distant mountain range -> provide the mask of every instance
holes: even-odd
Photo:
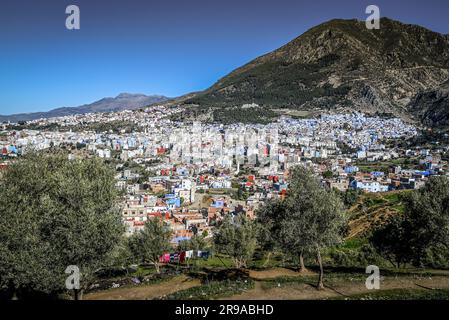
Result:
[[[80,114],[104,112],[112,112],[138,109],[152,104],[166,102],[169,98],[159,95],[154,95],[148,96],[141,94],[135,94],[123,93],[114,98],[104,98],[93,103],[84,105],[77,107],[65,107],[52,110],[47,112],[27,113],[4,116],[0,116],[0,122],[11,121],[11,122],[28,121],[43,118],[59,117],[64,116]]]
[[[332,20],[313,28],[279,49],[260,57],[237,69],[221,79],[209,89],[178,99],[179,103],[192,106],[199,106],[200,110],[215,109],[219,108],[233,110],[230,114],[237,114],[235,107],[255,103],[266,109],[275,109],[284,108],[308,111],[312,110],[331,111],[353,110],[369,113],[388,113],[410,119],[414,114],[419,117],[422,99],[416,96],[428,90],[433,90],[449,79],[449,36],[436,33],[419,26],[406,24],[383,17],[380,22],[381,30],[367,30],[364,21],[352,20]],[[433,119],[427,115],[425,119]]]
[[[74,108],[61,108],[48,112],[0,117],[0,121],[16,121],[92,112],[104,112],[138,108],[158,102],[170,105],[185,106],[184,113],[179,115],[180,119],[198,118],[202,120],[227,121],[268,121],[279,113],[280,109],[320,112],[339,112],[358,111],[366,113],[392,114],[409,120],[416,119],[427,125],[449,126],[449,36],[431,31],[421,26],[406,24],[382,17],[379,30],[367,30],[364,21],[336,19],[316,26],[277,50],[262,56],[235,70],[204,91],[191,93],[175,99],[157,96],[122,94],[115,98],[106,98],[92,104]]]

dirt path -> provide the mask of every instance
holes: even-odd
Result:
[[[252,278],[256,280],[271,279],[279,277],[299,277],[309,275],[314,275],[315,273],[308,271],[304,273],[300,273],[290,269],[282,268],[273,268],[275,269],[270,269],[259,271],[254,270],[250,270],[249,275]]]
[[[150,285],[145,285],[112,289],[88,294],[84,296],[84,300],[145,300],[152,299],[196,286],[201,284],[199,280],[194,280],[182,275],[161,283]]]
[[[278,287],[270,288],[265,288],[262,281],[256,281],[254,289],[248,291],[241,294],[222,298],[225,300],[292,300],[323,299],[332,297],[336,295],[332,290],[326,289],[318,292],[312,284],[299,283],[292,286],[288,285],[288,286],[283,285]]]
[[[315,300],[331,298],[344,297],[372,292],[365,287],[365,278],[351,279],[349,275],[342,278],[325,274],[325,289],[320,291],[316,290],[314,273],[310,271],[302,274],[289,269],[280,268],[265,270],[251,270],[249,275],[255,282],[254,288],[243,293],[222,298],[228,300]],[[192,279],[184,275],[180,275],[167,281],[157,284],[126,287],[97,292],[85,295],[85,300],[136,300],[153,299],[182,290],[201,285],[199,279]],[[381,278],[380,290],[403,289],[419,289],[423,290],[440,289],[449,289],[449,276],[446,271],[436,272],[432,277],[416,275],[400,276],[389,276]],[[274,279],[288,276],[289,280],[281,279],[277,283]],[[306,276],[305,282],[297,279]]]
[[[364,281],[358,280],[352,280],[348,279],[335,281],[327,285],[324,290],[319,291],[314,287],[315,283],[310,282],[302,283],[279,283],[274,287],[266,287],[263,281],[256,280],[254,289],[248,291],[240,294],[224,298],[222,299],[237,300],[309,300],[342,297],[372,292],[366,288]],[[425,290],[438,289],[449,289],[449,277],[441,276],[433,277],[414,277],[394,278],[396,277],[384,278],[381,282],[380,290],[403,289],[421,289]]]

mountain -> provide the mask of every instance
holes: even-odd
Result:
[[[0,116],[0,122],[10,121],[13,122],[35,120],[35,119],[57,117],[80,114],[103,112],[109,112],[138,109],[152,104],[166,102],[169,98],[159,95],[154,95],[148,96],[141,94],[135,94],[123,93],[114,98],[104,98],[93,103],[84,105],[77,107],[65,107],[56,109],[46,112],[28,113],[5,116]]]
[[[272,52],[262,56],[235,70],[208,89],[183,100],[183,104],[196,105],[206,108],[216,107],[226,108],[255,103],[267,109],[285,107],[290,109],[307,110],[354,110],[371,113],[390,113],[407,117],[408,113],[407,105],[418,92],[436,87],[449,79],[449,36],[436,33],[419,26],[406,24],[386,18],[381,18],[379,30],[367,30],[364,21],[352,20],[332,20],[313,28],[284,46]]]
[[[409,111],[421,122],[427,126],[432,127],[449,127],[449,80],[438,87],[420,92],[414,97],[408,106]]]

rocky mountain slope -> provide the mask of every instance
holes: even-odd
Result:
[[[254,103],[268,108],[277,107],[304,110],[342,110],[346,109],[370,112],[390,113],[406,117],[408,113],[407,106],[418,92],[436,87],[449,79],[449,36],[436,33],[419,26],[406,24],[382,17],[380,30],[367,30],[364,21],[350,20],[333,20],[313,28],[284,46],[252,61],[221,79],[210,88],[184,100],[184,104],[191,104],[203,107],[228,107]]]
[[[421,122],[425,125],[431,127],[449,127],[449,80],[438,87],[420,92],[414,97],[408,106],[409,111]]]
[[[114,98],[105,98],[90,104],[83,105],[78,107],[64,108],[60,108],[45,112],[30,113],[5,116],[0,116],[0,122],[9,121],[13,122],[35,120],[35,119],[57,117],[70,115],[103,112],[108,112],[130,110],[141,108],[156,103],[161,103],[167,101],[167,97],[156,95],[147,96],[142,94],[135,94],[123,93]]]

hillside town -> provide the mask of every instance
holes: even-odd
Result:
[[[285,197],[288,190],[290,168],[299,164],[313,168],[325,186],[344,192],[352,189],[370,193],[386,192],[405,189],[420,189],[431,175],[447,175],[447,164],[442,155],[449,150],[449,145],[432,150],[423,148],[405,149],[387,147],[386,142],[414,137],[419,134],[417,128],[397,118],[384,118],[364,115],[359,113],[326,115],[310,119],[295,119],[283,116],[270,124],[230,124],[173,122],[169,117],[180,111],[177,107],[155,106],[143,110],[106,113],[97,113],[36,120],[23,124],[3,123],[0,128],[0,173],[16,158],[33,150],[66,149],[70,158],[100,157],[116,169],[116,187],[123,191],[122,218],[128,235],[142,229],[148,218],[161,217],[170,227],[173,233],[172,244],[176,244],[197,234],[211,238],[215,224],[227,215],[243,214],[253,219],[256,215],[257,209],[266,199]],[[92,124],[105,126],[92,128]]]

